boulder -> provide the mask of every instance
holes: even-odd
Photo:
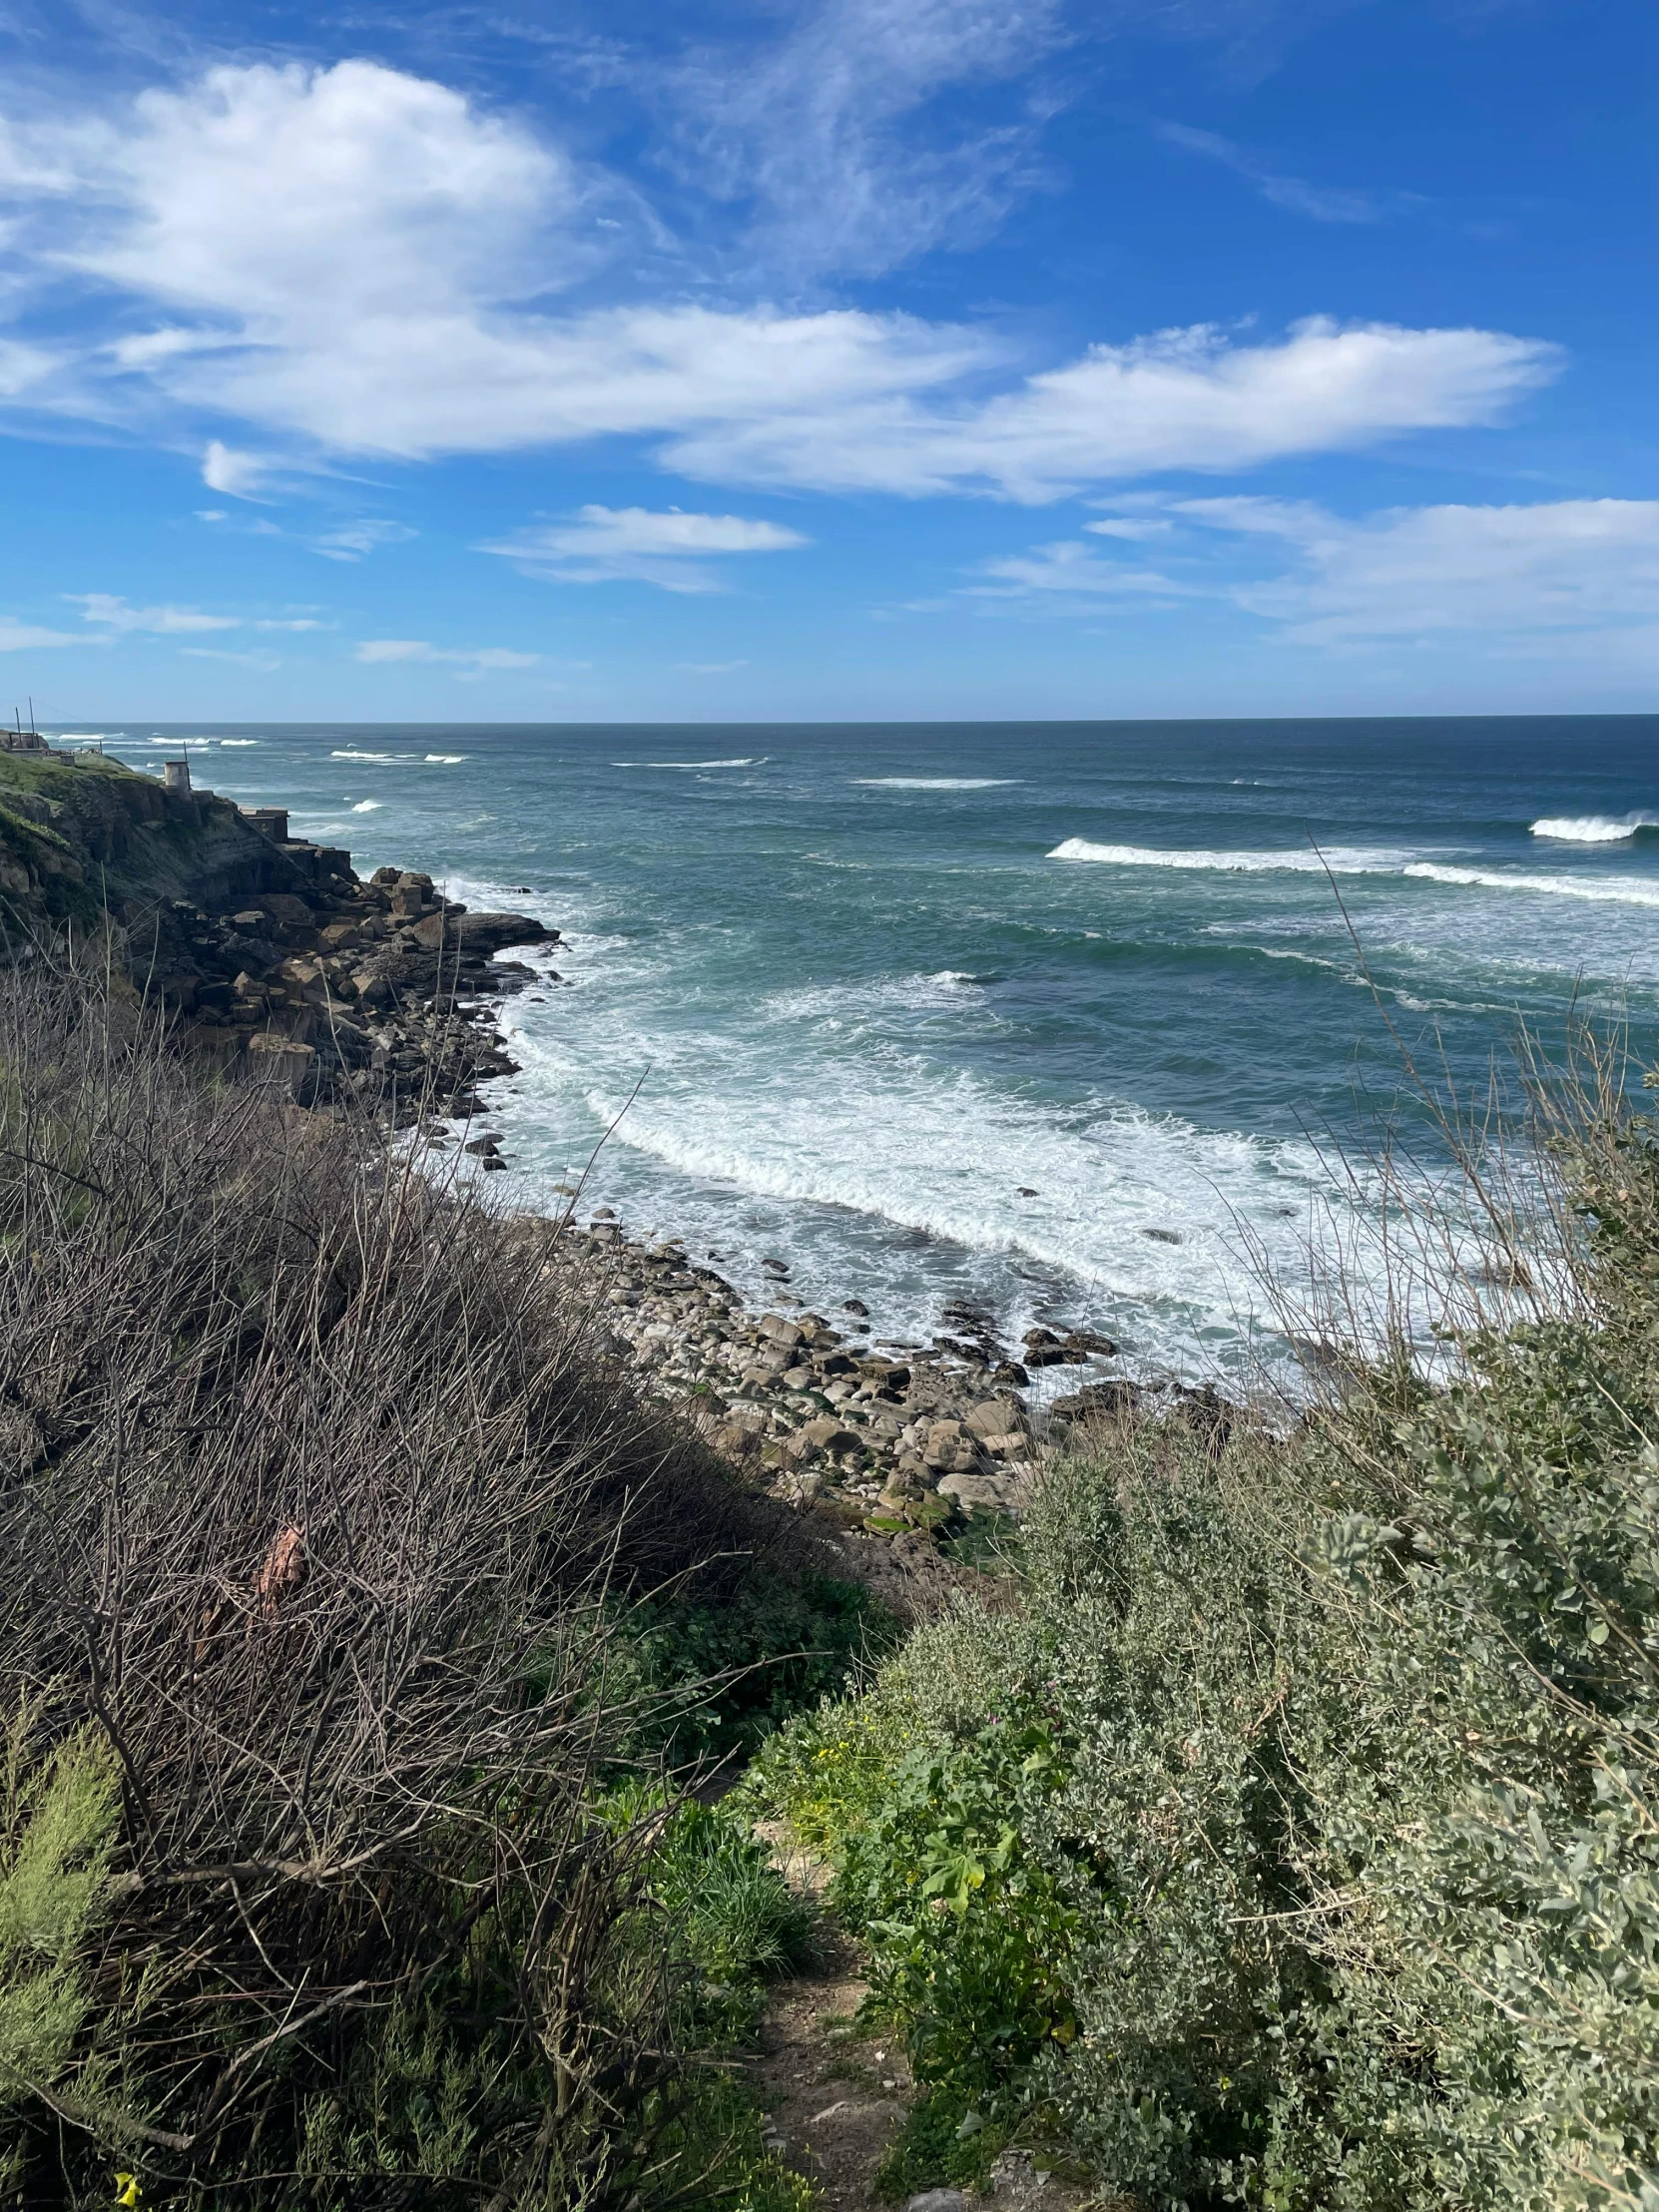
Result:
[[[418,947],[427,950],[460,951],[470,956],[489,957],[508,947],[555,943],[559,934],[532,916],[497,912],[473,912],[452,908],[427,914],[415,923],[410,933]]]
[[[939,1494],[953,1498],[967,1512],[977,1505],[1011,1513],[1020,1513],[1029,1505],[1033,1485],[1029,1476],[956,1472],[947,1474],[938,1484]]]
[[[254,1083],[260,1089],[291,1097],[307,1089],[314,1076],[317,1056],[314,1047],[280,1035],[263,1032],[249,1039],[248,1052]]]
[[[1028,1425],[1023,1409],[1016,1403],[1003,1399],[989,1399],[971,1406],[965,1417],[965,1426],[979,1437],[1002,1436],[1023,1431]]]
[[[813,1451],[838,1451],[857,1447],[862,1440],[858,1433],[831,1415],[825,1414],[807,1423],[795,1434],[794,1442]]]

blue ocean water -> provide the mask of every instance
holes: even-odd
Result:
[[[490,1093],[489,1126],[504,1133],[517,1203],[555,1207],[558,1186],[586,1174],[584,1201],[709,1254],[753,1291],[770,1256],[809,1306],[861,1297],[884,1334],[929,1337],[952,1300],[986,1309],[1016,1333],[1035,1319],[1086,1321],[1118,1338],[1132,1366],[1194,1374],[1238,1368],[1269,1321],[1256,1274],[1263,1260],[1294,1276],[1311,1228],[1366,1199],[1334,1177],[1329,1148],[1399,1087],[1398,1036],[1462,1084],[1479,1083],[1523,1020],[1558,1038],[1569,1007],[1630,1022],[1638,1048],[1659,1049],[1659,717],[1379,722],[801,727],[132,726],[108,749],[148,765],[188,738],[198,780],[244,802],[287,802],[299,832],[349,844],[363,870],[387,861],[428,870],[469,902],[524,906],[565,932],[553,981],[509,1002],[506,1025],[524,1072]]]

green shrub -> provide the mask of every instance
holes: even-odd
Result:
[[[610,1670],[606,1693],[617,1703],[632,1697],[639,1716],[633,1733],[639,1750],[677,1765],[754,1751],[793,1716],[843,1690],[854,1670],[883,1656],[898,1639],[897,1625],[863,1587],[809,1572],[797,1579],[755,1572],[713,1598],[660,1597],[619,1611],[621,1649]]]
[[[85,1730],[51,1748],[40,1744],[27,1708],[16,1714],[0,1747],[0,2122],[19,2130],[30,2106],[61,2083],[92,2004],[83,1946],[102,1910],[119,1803],[115,1762],[102,1738]],[[15,2181],[21,2171],[21,2150],[16,2140],[0,2144],[0,2186]]]

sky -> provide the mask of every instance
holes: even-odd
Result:
[[[1650,711],[1659,706],[1659,431],[1654,414],[1656,11],[1644,0],[346,0],[332,13],[223,0],[171,7],[19,0],[0,11],[0,395],[8,525],[0,539],[0,667],[46,727],[98,729],[122,720],[727,721]]]

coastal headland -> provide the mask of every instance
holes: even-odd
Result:
[[[163,998],[183,1047],[313,1112],[363,1112],[414,1137],[434,1168],[455,1149],[481,1174],[504,1168],[500,1136],[484,1126],[480,1084],[517,1072],[493,1015],[504,994],[554,982],[559,931],[524,913],[476,912],[445,896],[427,873],[385,866],[360,879],[346,850],[291,835],[283,809],[247,809],[191,785],[188,764],[169,764],[159,779],[98,756],[31,749],[0,753],[0,897],[8,930],[22,947],[39,924],[119,931],[134,982]],[[757,1309],[680,1241],[637,1242],[606,1207],[580,1219],[580,1191],[565,1185],[561,1214],[525,1219],[525,1234],[555,1238],[605,1310],[613,1350],[649,1397],[676,1405],[712,1446],[772,1494],[853,1536],[887,1536],[898,1553],[930,1553],[938,1532],[1024,1511],[1044,1458],[1077,1422],[1134,1405],[1137,1384],[1110,1370],[1115,1344],[1088,1326],[1030,1329],[1018,1349],[999,1343],[992,1315],[950,1307],[929,1344],[874,1342],[862,1302],[849,1295],[829,1315],[803,1309],[780,1263],[772,1310]],[[1227,1412],[1208,1392],[1169,1393],[1201,1426],[1214,1427]],[[1053,1368],[1071,1387],[1031,1389],[1034,1375]]]

